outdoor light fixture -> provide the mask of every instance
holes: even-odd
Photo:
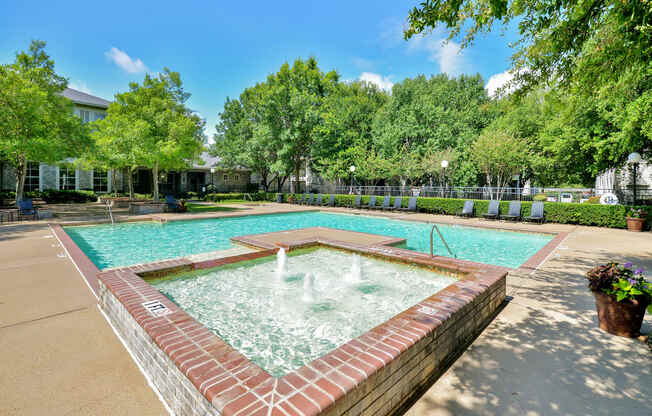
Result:
[[[353,165],[351,165],[349,169],[352,174],[355,170],[357,168]]]
[[[448,167],[449,162],[446,160],[442,160],[441,165],[441,167],[445,169],[446,168]]]
[[[634,201],[633,202],[635,206],[637,203],[637,183],[636,185],[637,177],[637,172],[638,164],[641,162],[642,158],[640,154],[636,152],[633,152],[628,155],[628,162],[632,164],[633,170],[633,197]]]
[[[445,193],[447,189],[446,174],[446,169],[450,163],[445,159],[441,161],[441,166],[443,169],[443,176],[444,188],[443,192]]]
[[[356,167],[353,165],[352,164],[349,168],[349,170],[351,174],[350,190],[349,194],[353,194],[353,175],[355,171]]]
[[[212,167],[210,168],[211,178],[211,191],[215,192],[214,191],[214,174],[216,170],[214,167]]]

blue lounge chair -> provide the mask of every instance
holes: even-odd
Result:
[[[500,217],[501,219],[506,220],[511,220],[515,221],[520,219],[521,217],[521,202],[519,201],[512,201],[509,205],[509,209],[508,214],[502,215]]]
[[[315,200],[312,205],[320,206],[322,205],[322,201],[323,197],[321,193],[319,194],[318,194],[316,199]]]
[[[398,196],[400,197],[395,197],[393,206],[390,208],[387,209],[393,211],[395,210],[399,210],[402,206],[402,197]]]
[[[356,195],[355,202],[354,200],[353,208],[361,208],[361,195]]]
[[[308,194],[306,193],[299,197],[299,198],[296,203],[300,205],[304,204],[307,198]]]
[[[278,193],[276,199],[276,203],[282,203],[283,201],[283,195],[282,193]]]
[[[544,203],[542,202],[533,202],[531,208],[530,216],[524,217],[528,221],[532,221],[542,223],[545,221],[544,214]]]
[[[309,194],[308,199],[304,200],[304,205],[312,205],[314,198],[314,194]]]
[[[371,209],[376,206],[376,196],[374,195],[373,194],[370,198],[369,203],[365,205],[364,205],[360,208]]]
[[[492,199],[489,203],[488,209],[487,213],[483,214],[483,217],[487,219],[497,219],[499,216],[499,208],[500,204],[499,201],[493,200]]]
[[[25,217],[32,217],[35,221],[38,217],[38,213],[37,208],[34,207],[32,199],[23,199],[18,202],[18,214],[19,220]]]
[[[457,212],[457,216],[464,217],[473,217],[474,207],[474,201],[470,200],[465,201],[465,202],[462,210]]]
[[[371,207],[371,209],[378,210],[385,210],[390,208],[390,204],[391,198],[390,196],[385,196],[383,200],[383,204],[380,206],[375,206]]]
[[[411,212],[416,212],[417,210],[417,197],[410,197],[409,201],[408,202],[408,207],[403,207],[399,208],[400,211]]]
[[[331,194],[328,201],[326,205],[330,207],[334,207],[335,205],[335,195],[333,194]]]

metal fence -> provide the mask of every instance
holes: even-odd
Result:
[[[619,203],[631,204],[635,201],[632,190],[584,188],[546,188],[540,187],[522,188],[506,187],[502,188],[490,187],[439,187],[421,186],[417,187],[401,186],[355,186],[339,185],[335,187],[335,194],[352,194],[387,196],[414,196],[448,198],[488,200],[495,199],[509,201],[514,200],[531,201],[535,195],[544,194],[548,202],[573,202],[580,203],[588,201],[592,197],[600,197],[605,194],[614,194],[618,199]],[[652,204],[652,190],[637,190],[637,203],[642,204]],[[320,185],[311,186],[318,192],[329,193],[327,189],[322,190]]]

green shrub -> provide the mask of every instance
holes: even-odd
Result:
[[[534,201],[538,201],[541,202],[541,201],[545,202],[547,199],[547,198],[546,194],[540,193],[541,194],[536,194],[533,198]]]
[[[98,198],[94,191],[86,190],[45,190],[40,192],[40,198],[44,200],[45,202],[50,204],[63,203],[81,203],[96,202]]]
[[[589,197],[587,202],[585,203],[592,204],[600,204],[600,196],[592,196],[590,197]]]

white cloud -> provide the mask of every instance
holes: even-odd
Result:
[[[364,81],[375,84],[380,88],[386,91],[390,92],[394,84],[390,79],[390,77],[384,77],[379,74],[368,72],[364,72],[360,75],[359,80]]]
[[[69,88],[77,90],[87,94],[92,94],[92,92],[85,82],[70,82],[68,85]]]
[[[360,70],[371,70],[375,67],[374,63],[370,60],[364,58],[358,57],[353,57],[352,60],[353,65],[359,69]]]
[[[129,73],[133,73],[146,72],[148,69],[144,63],[138,58],[132,59],[128,54],[121,50],[113,46],[109,51],[105,52],[105,56],[112,61],[119,67]]]
[[[436,33],[425,35],[417,35],[408,41],[408,51],[413,52],[423,51],[429,54],[428,59],[432,62],[437,63],[441,72],[453,76],[457,76],[464,72],[469,66],[464,56],[461,52],[461,48],[459,44],[453,41],[450,41]]]
[[[488,95],[492,97],[501,95],[504,96],[509,95],[517,89],[518,85],[515,83],[510,84],[513,80],[515,76],[514,72],[508,69],[507,71],[500,73],[495,74],[490,77],[485,87],[488,93]],[[530,71],[526,68],[527,69],[521,69],[516,73],[525,74]],[[502,91],[501,88],[505,88]]]

